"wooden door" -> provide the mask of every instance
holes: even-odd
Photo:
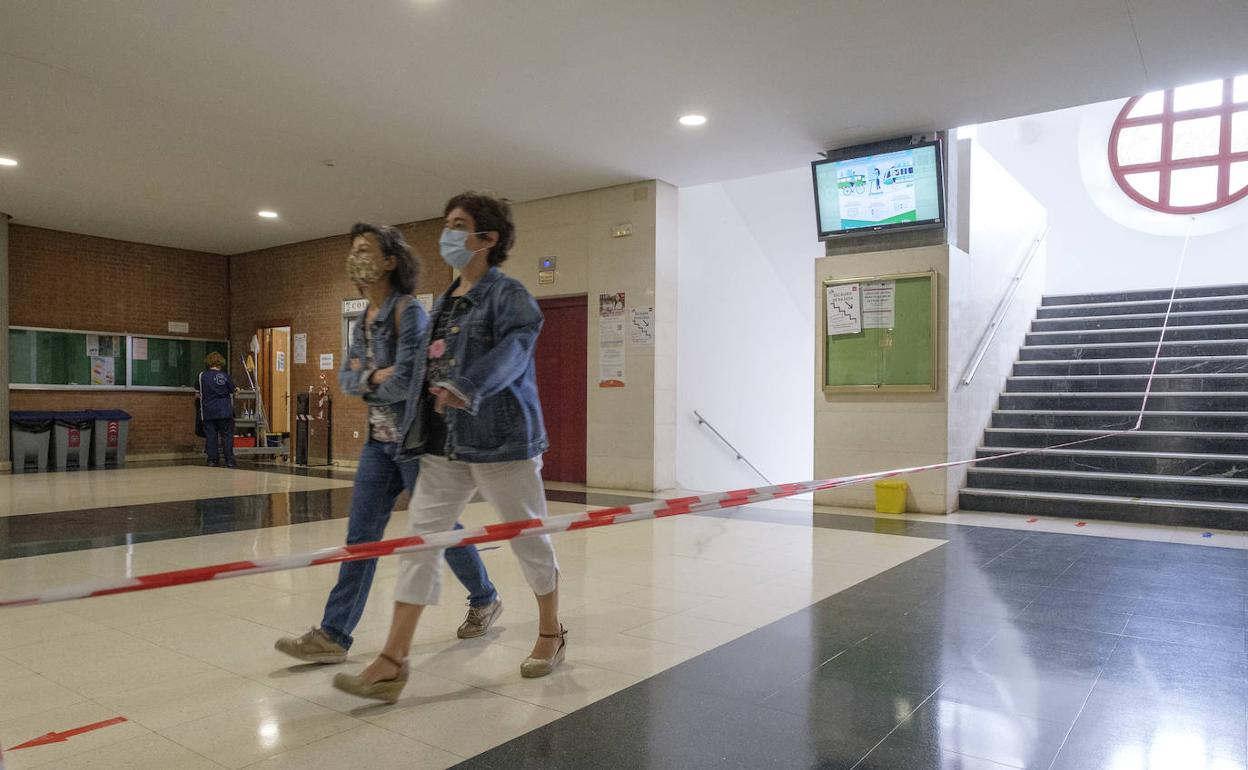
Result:
[[[550,447],[544,459],[543,478],[550,481],[581,483],[586,481],[587,417],[587,296],[545,299],[538,302],[546,320],[536,346],[535,360],[538,385]]]
[[[270,402],[265,406],[268,408],[269,430],[276,433],[286,433],[290,431],[290,329],[286,327],[272,328],[271,341],[269,348],[270,362]]]

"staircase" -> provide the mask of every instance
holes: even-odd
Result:
[[[1141,431],[1064,449],[1043,451],[973,466],[961,496],[962,510],[1002,512],[1248,530],[1248,285],[1182,288],[1176,294]],[[976,456],[988,457],[1027,448],[1052,446],[1134,426],[1139,411],[1170,295],[1168,290],[1045,297]]]

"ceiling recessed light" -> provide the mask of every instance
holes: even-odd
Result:
[[[703,115],[697,114],[688,114],[679,118],[679,123],[685,126],[694,127],[703,125],[707,122],[707,118]]]
[[[257,213],[259,217],[269,219],[274,219],[278,218],[278,213],[274,211],[268,210],[262,210]]]
[[[17,161],[13,159],[5,157],[0,157],[0,166],[14,167],[18,165]]]

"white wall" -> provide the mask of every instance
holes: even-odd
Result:
[[[963,183],[960,187],[969,190],[965,251],[951,247],[949,257],[949,291],[948,454],[949,462],[971,459],[982,438],[1040,300],[1046,277],[1047,238],[1040,244],[989,347],[969,386],[961,382],[997,309],[1037,238],[1044,233],[1047,218],[1045,209],[982,147],[965,140],[958,142],[959,168]],[[947,470],[948,509],[956,508],[958,490],[965,484],[966,465]]]
[[[697,409],[775,483],[810,479],[813,467],[813,411],[809,388],[814,376],[815,305],[812,284],[823,247],[817,239],[809,167],[784,172],[679,190],[677,434],[677,483],[685,489],[722,490],[758,485],[762,482],[705,428],[698,426],[692,412]]]
[[[1112,123],[1124,103],[1123,99],[976,126],[977,140],[1048,210],[1050,226],[1047,294],[1169,287],[1173,282],[1182,242],[1190,218],[1151,212],[1123,195],[1109,175],[1107,143]],[[1248,282],[1248,198],[1222,210],[1198,217],[1180,283],[1188,286]]]

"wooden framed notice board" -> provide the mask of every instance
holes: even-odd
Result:
[[[822,382],[824,393],[853,392],[928,392],[937,390],[939,329],[938,318],[938,273],[928,272],[823,280],[823,361]]]
[[[22,327],[10,327],[8,331],[9,345],[10,389],[45,390],[192,390],[208,352],[220,352],[228,361],[229,345],[227,341],[118,333]]]

